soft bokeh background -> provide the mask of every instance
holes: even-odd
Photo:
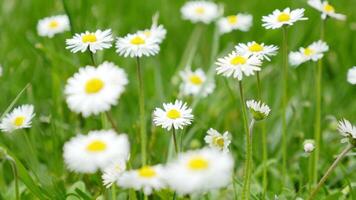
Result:
[[[110,128],[99,116],[86,119],[81,130],[79,117],[69,111],[63,97],[63,89],[67,79],[82,66],[90,63],[89,54],[73,54],[65,49],[65,39],[71,37],[70,32],[58,35],[51,39],[38,37],[36,30],[37,21],[44,17],[65,13],[61,0],[0,0],[0,63],[5,71],[0,79],[0,111],[3,112],[26,84],[31,84],[15,105],[30,103],[35,105],[37,115],[31,130],[0,135],[0,144],[7,148],[9,152],[23,164],[21,188],[23,199],[37,199],[41,195],[54,199],[64,199],[65,194],[77,188],[94,197],[106,193],[101,185],[100,174],[90,175],[81,175],[70,173],[66,170],[62,158],[62,144],[78,132],[86,133],[91,129]],[[149,124],[151,124],[150,114],[154,108],[177,98],[178,86],[171,81],[176,72],[189,39],[196,26],[187,21],[182,21],[179,9],[185,1],[177,0],[107,0],[103,1],[87,0],[67,0],[69,10],[73,19],[74,32],[110,28],[117,37],[141,29],[148,28],[151,24],[151,17],[158,11],[160,15],[159,22],[167,28],[168,34],[161,47],[161,52],[157,56],[143,59],[146,102]],[[289,94],[290,100],[288,116],[288,184],[286,190],[280,191],[280,178],[281,150],[280,141],[281,53],[264,65],[262,73],[263,97],[272,108],[272,114],[267,122],[268,134],[269,178],[268,195],[271,199],[277,193],[289,199],[306,195],[307,169],[307,158],[302,149],[303,140],[313,137],[314,101],[314,63],[307,63],[296,69],[290,67]],[[330,164],[338,152],[343,148],[336,130],[336,120],[344,117],[356,123],[356,87],[346,82],[346,70],[356,64],[356,0],[330,1],[339,12],[346,14],[349,18],[344,23],[329,19],[326,30],[326,41],[331,48],[324,58],[322,119],[323,143],[321,148],[320,175]],[[220,37],[219,55],[223,55],[229,51],[239,42],[257,41],[280,46],[282,39],[281,30],[265,30],[261,25],[261,18],[276,9],[305,7],[308,21],[299,22],[289,29],[289,49],[294,50],[318,40],[320,32],[320,14],[306,4],[306,0],[219,0],[225,9],[225,15],[246,12],[254,16],[253,28],[247,33],[237,31]],[[193,148],[191,143],[203,145],[203,137],[210,126],[220,131],[227,130],[233,134],[232,151],[236,160],[237,178],[241,182],[244,151],[243,126],[240,114],[240,104],[236,80],[227,80],[221,76],[216,77],[217,87],[213,94],[199,102],[194,110],[195,120],[193,125],[181,132],[185,136],[184,149]],[[135,60],[118,56],[113,48],[100,52],[96,55],[99,62],[106,60],[114,62],[128,72],[130,82],[118,105],[114,107],[112,111],[121,131],[129,134],[132,150],[133,167],[139,167],[138,105]],[[356,167],[356,161],[348,156],[328,181],[329,200],[340,198],[342,189],[356,180],[356,176],[353,172]],[[196,54],[193,58],[192,68],[202,68],[207,71],[212,63],[211,50],[214,25],[202,26]],[[149,126],[149,147],[150,163],[165,163],[170,137],[162,129]],[[257,126],[254,137],[254,165],[252,190],[257,199],[261,189],[261,147],[260,130]],[[10,165],[4,163],[0,168],[0,199],[13,199],[13,184]],[[257,98],[256,82],[254,77],[243,79],[247,98]],[[232,193],[226,193],[222,198],[233,198]],[[31,146],[24,138],[24,134],[28,134]],[[183,99],[191,104],[193,99]]]

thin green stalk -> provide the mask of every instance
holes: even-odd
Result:
[[[95,57],[94,59],[94,54],[90,51],[88,51],[90,56],[91,61],[94,67],[95,65],[96,67]]]
[[[139,57],[136,58],[137,68],[137,77],[139,84],[139,98],[140,118],[140,125],[141,145],[141,153],[142,165],[146,165],[147,159],[146,152],[147,144],[146,125],[145,112],[144,95],[144,91],[142,75],[142,71]]]
[[[68,16],[70,27],[71,34],[74,35],[75,31],[73,23],[72,17],[69,11],[68,4],[67,6],[66,0],[62,0],[62,4],[66,14]]]
[[[311,193],[308,199],[308,200],[312,200],[316,198],[315,197],[317,193],[321,188],[321,186],[322,186],[333,171],[341,160],[343,159],[348,152],[354,148],[354,146],[350,144],[338,155],[336,159],[328,169],[317,185]]]
[[[116,187],[114,183],[111,187],[111,192],[112,200],[115,200],[116,198]]]
[[[18,178],[18,173],[16,163],[12,158],[13,157],[7,156],[6,155],[6,159],[10,162],[14,178],[15,186],[15,192],[16,200],[20,200],[20,195],[18,182],[19,176]]]
[[[178,154],[179,152],[177,141],[176,137],[176,133],[175,128],[172,128],[172,133],[173,141],[175,149],[175,153]]]
[[[108,112],[105,112],[106,116],[110,123],[113,129],[118,133],[119,133],[119,130],[112,116],[110,111],[106,111]]]

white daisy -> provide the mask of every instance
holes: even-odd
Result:
[[[161,25],[153,24],[150,29],[141,30],[137,32],[138,35],[142,35],[144,36],[144,40],[151,40],[156,41],[157,44],[159,44],[165,39],[167,32],[167,30]]]
[[[93,53],[97,52],[95,51],[106,49],[111,47],[112,45],[113,38],[112,34],[111,29],[109,29],[102,31],[103,30],[98,30],[94,32],[92,32],[86,31],[85,33],[75,34],[71,39],[67,39],[66,42],[67,46],[66,49],[71,49],[71,52],[75,53],[81,51],[79,52],[84,52],[88,49]]]
[[[207,24],[208,24],[215,20],[219,15],[219,11],[218,6],[214,3],[210,1],[189,1],[185,3],[181,9],[181,11],[183,19],[189,20],[194,23],[201,22]]]
[[[133,34],[129,34],[126,36],[117,38],[116,45],[116,52],[121,56],[128,57],[133,57],[152,56],[158,54],[160,47],[159,47],[157,38],[153,37],[147,37],[147,35],[143,33],[137,33]]]
[[[320,40],[318,41],[312,43],[312,44],[305,48],[300,48],[299,51],[295,52],[291,52],[289,55],[289,61],[292,66],[297,66],[303,63],[311,60],[315,62],[322,58],[324,53],[328,51],[329,49],[328,45],[324,42]]]
[[[207,134],[204,138],[205,142],[212,148],[215,148],[224,152],[229,152],[229,150],[228,148],[231,142],[231,136],[229,132],[227,132],[227,131],[222,134],[221,134],[217,131],[214,129],[210,128],[207,132]]]
[[[217,23],[219,28],[220,33],[225,34],[223,33],[228,33],[234,30],[239,30],[244,32],[248,31],[251,27],[253,22],[253,18],[252,15],[248,14],[238,14],[236,15],[232,15],[225,17],[219,19]]]
[[[263,16],[262,21],[264,22],[262,26],[266,28],[267,29],[276,29],[280,28],[285,25],[292,25],[296,22],[300,20],[306,20],[308,19],[304,17],[304,9],[300,9],[290,10],[290,8],[286,8],[282,11],[278,10],[273,11],[273,13],[267,16]]]
[[[76,172],[83,173],[93,173],[99,170],[104,170],[113,163],[117,161],[123,160],[127,160],[129,156],[129,142],[128,138],[126,134],[118,134],[112,130],[101,130],[99,131],[90,131],[88,135],[84,135],[80,134],[74,137],[64,144],[63,153],[64,160],[69,170]]]
[[[249,100],[245,102],[252,115],[255,120],[257,121],[265,119],[269,114],[271,110],[270,110],[269,106],[260,101],[250,100]]]
[[[110,110],[111,106],[116,105],[120,96],[123,92],[125,90],[125,86],[128,82],[127,76],[123,69],[120,68],[113,63],[109,62],[104,62],[96,68],[92,66],[87,66],[79,69],[79,72],[75,73],[72,77],[68,79],[65,89],[66,100],[68,105],[71,110],[77,113],[81,113],[85,118],[93,114],[96,115],[102,112]]]
[[[118,179],[126,169],[126,160],[121,159],[112,163],[107,167],[104,169],[102,177],[104,186],[106,186],[106,188],[108,188],[112,186],[112,184],[116,183]]]
[[[176,192],[181,195],[196,193],[203,193],[212,190],[227,186],[230,183],[233,171],[233,167],[234,163],[232,156],[228,153],[224,153],[216,149],[210,148],[205,148],[199,150],[186,152],[178,155],[178,159],[168,164],[164,173],[164,178],[170,188]]]
[[[350,68],[347,73],[347,80],[350,84],[355,85],[356,83],[356,66],[355,66],[351,68]]]
[[[303,142],[303,144],[304,152],[306,153],[310,153],[313,152],[315,148],[315,144],[314,140],[310,139],[306,140]]]
[[[180,86],[180,90],[183,95],[196,95],[201,94],[205,98],[208,94],[212,93],[215,88],[215,84],[213,80],[208,80],[203,70],[199,68],[194,71],[194,72],[189,69],[180,72],[180,75],[183,81],[182,82]]]
[[[356,126],[352,125],[348,120],[344,119],[338,122],[338,129],[341,135],[345,137],[350,138],[356,139]]]
[[[56,15],[58,16],[53,16],[44,18],[38,21],[37,28],[38,35],[45,37],[45,36],[48,37],[52,38],[54,35],[70,30],[70,23],[67,15]]]
[[[238,80],[242,80],[244,75],[247,76],[254,75],[255,70],[256,71],[260,71],[261,70],[260,65],[262,64],[260,60],[257,56],[246,54],[248,53],[242,53],[234,51],[233,52],[228,55],[228,56],[221,58],[217,60],[216,64],[218,67],[216,68],[217,72],[217,74],[222,74],[223,76],[237,78]]]
[[[26,128],[30,128],[32,120],[35,115],[34,110],[34,106],[32,105],[23,105],[16,108],[11,112],[7,114],[1,119],[0,128],[3,132],[13,132],[14,130]]]
[[[132,170],[124,172],[119,178],[117,182],[117,183],[120,187],[127,188],[132,188],[136,190],[141,190],[141,188],[146,195],[150,195],[153,191],[154,190],[159,190],[165,187],[165,185],[162,178],[162,173],[163,169],[161,165],[156,165],[154,166],[144,166],[141,168],[136,170]]]
[[[248,42],[247,44],[241,43],[236,46],[235,45],[235,50],[243,54],[245,53],[257,56],[258,57],[263,60],[264,59],[270,61],[270,56],[274,56],[277,54],[278,48],[277,46],[271,45],[266,45],[263,43],[258,43],[254,41],[252,42]]]
[[[186,103],[181,102],[183,101],[176,100],[175,103],[164,103],[163,105],[163,109],[159,108],[155,108],[153,115],[153,122],[154,122],[156,126],[160,126],[165,129],[170,130],[173,128],[176,129],[183,129],[183,127],[188,125],[191,124],[192,120],[193,120],[192,109],[187,106]]]
[[[346,20],[346,16],[342,14],[339,14],[335,12],[335,8],[327,1],[315,0],[308,0],[308,4],[312,7],[316,9],[322,13],[321,17],[325,20],[327,17],[331,17],[340,20]]]

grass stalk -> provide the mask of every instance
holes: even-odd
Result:
[[[281,134],[282,142],[282,187],[284,186],[286,179],[287,159],[287,141],[286,137],[287,121],[286,123],[287,114],[288,94],[287,95],[288,89],[288,62],[287,58],[288,56],[287,35],[288,35],[287,31],[287,27],[284,26],[282,30],[283,30],[283,41],[282,48],[283,54],[282,52],[283,58],[283,81],[282,108],[282,136]]]

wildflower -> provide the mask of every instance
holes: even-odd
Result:
[[[356,66],[353,67],[348,70],[347,76],[347,80],[350,84],[355,85],[356,83]]]
[[[137,32],[138,35],[143,35],[145,40],[151,40],[156,41],[157,44],[160,44],[165,39],[167,32],[163,25],[160,25],[154,24],[148,29],[142,30]]]
[[[102,177],[104,186],[105,186],[108,188],[112,186],[112,184],[116,183],[118,180],[118,179],[126,169],[126,160],[121,160],[123,159],[114,162],[104,169]]]
[[[71,52],[76,53],[80,51],[80,52],[84,52],[89,49],[90,52],[95,53],[97,52],[95,51],[106,49],[111,47],[112,45],[113,38],[112,34],[111,29],[109,29],[102,31],[103,30],[98,30],[94,32],[91,32],[87,31],[83,33],[78,34],[78,33],[74,35],[71,39],[67,39],[66,42],[67,46],[66,48],[71,50]]]
[[[337,13],[336,14],[335,9],[328,1],[314,0],[308,0],[308,4],[312,7],[321,12],[321,17],[324,21],[327,17],[331,17],[340,20],[346,20],[346,16],[342,14]]]
[[[306,20],[308,19],[304,17],[304,9],[300,9],[290,10],[290,8],[287,8],[282,11],[278,10],[273,11],[273,13],[267,16],[263,16],[262,21],[264,22],[262,26],[266,28],[267,29],[277,29],[282,27],[283,26],[290,26],[294,24],[296,22],[302,20]]]
[[[35,115],[34,110],[34,106],[32,105],[21,105],[13,110],[13,111],[5,115],[5,116],[1,121],[0,125],[0,129],[4,132],[12,132],[15,130],[19,129],[30,128],[31,126],[32,120]]]
[[[305,140],[303,143],[303,146],[304,150],[306,153],[310,153],[314,151],[315,147],[315,143],[314,140],[308,139],[309,140]]]
[[[245,102],[252,115],[254,119],[254,120],[259,121],[265,119],[269,115],[270,111],[270,110],[269,106],[265,104],[260,101],[250,100],[249,100]]]
[[[217,5],[215,3],[208,1],[190,1],[185,3],[181,9],[181,11],[183,19],[189,20],[193,23],[201,22],[207,24],[211,23],[213,21],[217,18],[219,14],[219,10]]]
[[[180,75],[183,81],[180,87],[180,90],[183,95],[196,95],[200,94],[204,97],[211,93],[212,93],[215,88],[215,84],[214,81],[212,81],[208,80],[203,70],[199,68],[194,71],[194,72],[189,69],[183,70],[185,71],[180,72]]]
[[[39,20],[37,25],[37,29],[38,35],[51,38],[55,35],[59,33],[62,33],[66,31],[70,30],[70,23],[67,15],[56,15],[58,16],[53,16],[44,18]]]
[[[270,61],[270,56],[274,56],[277,54],[278,48],[277,46],[271,45],[266,45],[263,43],[258,43],[254,41],[253,42],[249,42],[246,44],[242,43],[238,44],[235,48],[236,51],[241,53],[244,54],[248,54],[256,56],[262,60],[266,59],[266,60]]]
[[[342,139],[342,142],[346,142],[348,139],[352,144],[356,145],[356,126],[352,125],[348,120],[344,119],[338,122],[338,129],[340,133],[343,137],[345,137],[346,138]]]
[[[299,51],[295,52],[291,52],[289,55],[289,61],[291,65],[296,66],[297,66],[303,63],[311,60],[315,62],[322,58],[324,53],[328,51],[329,49],[328,45],[324,42],[320,40],[318,41],[312,43],[312,44],[305,48],[300,48]]]
[[[228,148],[231,142],[231,137],[229,132],[227,132],[227,131],[222,134],[221,134],[217,131],[211,128],[207,131],[207,135],[204,138],[205,142],[212,148],[215,148],[226,153],[226,152],[230,152]]]
[[[232,15],[225,17],[219,19],[217,23],[219,28],[220,33],[225,34],[223,33],[228,33],[234,30],[239,30],[244,32],[248,31],[251,27],[253,22],[252,23],[253,18],[252,15],[248,14],[235,14],[237,15]]]

